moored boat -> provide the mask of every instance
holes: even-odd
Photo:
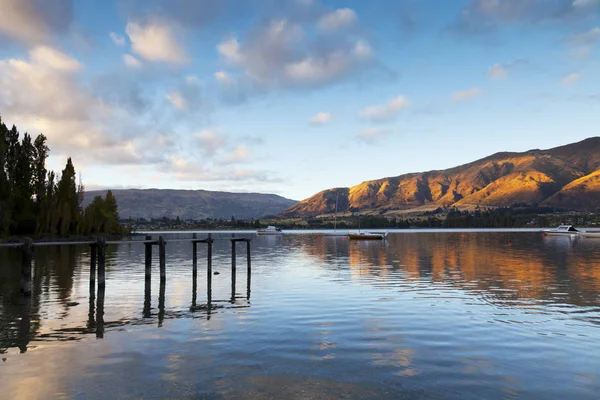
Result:
[[[283,233],[280,228],[278,228],[274,226],[268,226],[268,227],[264,229],[260,229],[257,231],[257,235],[282,235]]]
[[[383,240],[387,238],[387,233],[368,232],[365,232],[361,233],[349,233],[347,237],[351,240]]]
[[[558,227],[558,228],[550,230],[543,230],[543,233],[547,235],[576,235],[580,234],[580,231],[579,231],[571,225],[562,225]]]

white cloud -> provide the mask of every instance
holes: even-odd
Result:
[[[571,53],[577,58],[586,58],[590,56],[594,48],[600,41],[600,27],[595,27],[587,31],[577,34],[573,35],[568,39],[567,44],[569,44],[571,48]]]
[[[332,115],[328,112],[320,112],[315,115],[309,118],[309,123],[313,125],[323,125],[329,123],[332,119]]]
[[[175,91],[172,92],[167,94],[165,97],[171,104],[174,107],[180,110],[181,110],[185,109],[187,105],[185,100],[179,92]]]
[[[226,163],[228,164],[243,163],[248,161],[252,154],[252,152],[246,147],[242,145],[240,145],[235,148],[232,153],[228,158],[227,156]]]
[[[324,15],[318,20],[317,25],[319,28],[327,30],[337,30],[355,25],[358,19],[356,13],[352,9],[346,8],[342,8],[334,11],[330,13]]]
[[[64,33],[68,30],[73,17],[73,4],[72,0],[54,0],[50,1],[28,0],[0,0],[0,14],[2,18],[0,25],[0,31],[9,36],[25,42],[29,44],[36,44],[48,42],[52,34],[59,33]]]
[[[133,56],[129,54],[125,54],[124,56],[123,54],[123,60],[126,66],[132,68],[137,68],[141,67],[141,63],[138,59]]]
[[[389,100],[386,104],[375,105],[369,106],[363,109],[360,114],[361,116],[370,120],[379,122],[389,120],[394,118],[398,113],[404,109],[409,107],[411,104],[409,100],[402,96],[397,96],[396,98]]]
[[[561,81],[563,84],[568,85],[576,83],[582,76],[580,73],[573,73],[563,78]]]
[[[148,61],[155,61],[171,63],[183,63],[187,61],[187,57],[183,48],[177,41],[173,32],[173,27],[164,21],[153,21],[143,25],[133,22],[129,22],[126,27],[126,32],[130,39],[133,51]]]
[[[216,79],[220,84],[227,85],[231,85],[235,83],[235,81],[227,72],[223,71],[218,71],[214,73],[215,80]]]
[[[251,83],[257,87],[310,85],[323,84],[333,82],[367,65],[372,56],[372,49],[366,40],[358,38],[337,37],[329,42],[328,46],[323,46],[323,38],[318,35],[307,35],[299,23],[286,19],[270,20],[265,25],[251,31],[244,41],[240,41],[235,37],[228,37],[217,45],[218,52],[229,64],[239,67]],[[306,23],[306,32],[310,32],[310,23]]]
[[[76,59],[48,46],[37,46],[30,51],[30,58],[33,63],[43,66],[58,70],[72,72],[77,71],[81,68],[81,64]]]
[[[472,99],[479,96],[483,94],[482,90],[478,88],[473,88],[465,90],[456,92],[452,95],[452,100],[457,102]]]
[[[122,47],[125,45],[125,38],[122,36],[114,32],[110,32],[109,36],[116,45]]]
[[[222,149],[226,144],[227,140],[225,136],[218,134],[212,130],[204,130],[194,135],[199,142],[205,155],[209,157],[214,157],[218,151]]]
[[[576,8],[585,8],[600,4],[600,0],[576,0],[571,4]]]
[[[488,73],[489,77],[493,78],[494,79],[502,79],[508,77],[508,72],[506,68],[499,64],[495,64],[489,69]]]
[[[389,130],[385,128],[369,128],[364,130],[356,136],[358,140],[368,144],[374,144],[384,138],[390,134]]]

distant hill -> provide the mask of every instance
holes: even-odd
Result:
[[[272,194],[246,193],[235,193],[198,190],[135,189],[127,189],[123,190],[112,190],[117,200],[120,218],[171,218],[192,219],[219,218],[254,219],[277,214],[293,205],[296,201]],[[86,191],[83,203],[85,207],[98,195],[105,196],[106,190],[99,191]]]
[[[339,196],[338,207],[339,212],[352,211],[385,213],[412,210],[416,211],[440,207],[455,206],[461,208],[510,206],[516,203],[537,204],[581,211],[600,211],[600,137],[593,137],[580,142],[546,150],[532,150],[520,153],[503,152],[451,169],[414,173],[364,182],[350,188],[328,189],[295,204],[279,215],[286,217],[306,217],[335,212],[336,192]]]

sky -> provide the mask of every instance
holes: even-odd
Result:
[[[4,123],[17,126],[21,132],[47,135],[51,154],[47,167],[59,171],[70,156],[86,188],[155,188],[192,189],[274,193],[299,201],[327,188],[352,186],[366,180],[460,165],[499,152],[549,148],[600,135],[600,0],[104,0],[0,0],[0,115]]]

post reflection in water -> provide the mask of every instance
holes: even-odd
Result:
[[[105,285],[99,285],[98,288],[97,304],[96,309],[96,338],[104,338],[104,313],[105,291]]]
[[[91,281],[89,287],[88,313],[88,317],[87,326],[88,330],[90,330],[94,328],[96,323],[95,318],[95,281]]]
[[[151,280],[147,278],[145,279],[144,288],[144,299],[143,312],[142,314],[143,318],[151,318]]]
[[[158,327],[162,327],[165,316],[165,297],[166,283],[163,279],[162,281],[161,279],[159,292],[158,309]]]
[[[27,347],[30,341],[31,329],[31,304],[32,306],[31,296],[20,296],[20,305],[22,310],[21,319],[19,322],[18,333],[18,346],[20,350],[20,353],[24,353],[27,351]]]

